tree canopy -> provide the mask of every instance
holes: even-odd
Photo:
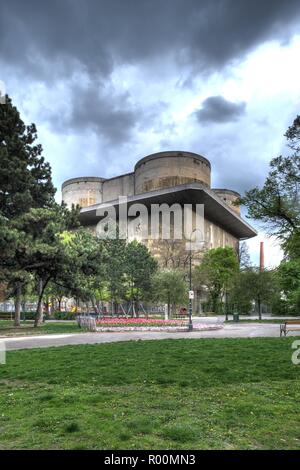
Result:
[[[222,297],[225,296],[233,280],[235,273],[238,272],[239,264],[237,255],[233,248],[229,247],[220,248],[222,247],[209,250],[209,251],[204,254],[201,264],[194,269],[194,284],[200,287],[205,286],[209,294],[210,299],[212,303],[213,312],[218,313]]]
[[[47,207],[53,203],[53,198],[55,191],[51,177],[51,168],[42,155],[43,150],[41,145],[37,143],[37,131],[35,125],[31,124],[27,126],[23,122],[17,109],[12,103],[10,98],[6,95],[6,102],[0,106],[0,213],[9,219],[17,216],[25,212],[34,207],[38,208]]]
[[[300,169],[300,116],[298,116],[285,134],[287,138],[288,146],[294,152],[288,156],[280,156],[276,157],[271,160],[269,173],[262,188],[256,187],[246,192],[244,196],[236,202],[245,205],[248,210],[248,217],[253,218],[261,222],[263,226],[269,234],[277,236],[282,243],[284,250],[288,254],[291,247],[291,239],[293,247],[300,244]]]
[[[158,270],[153,279],[152,294],[152,298],[157,301],[162,302],[167,305],[168,311],[168,316],[170,316],[171,311],[174,311],[175,307],[179,305],[183,305],[187,304],[188,298],[187,292],[188,292],[187,282],[183,271],[178,269],[164,269]]]

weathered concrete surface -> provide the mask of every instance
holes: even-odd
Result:
[[[242,323],[231,325],[227,324],[220,330],[185,333],[173,332],[134,332],[112,333],[89,333],[39,336],[33,337],[10,338],[5,341],[7,351],[12,350],[34,348],[42,348],[56,346],[87,344],[96,344],[125,341],[174,339],[175,340],[180,338],[191,339],[224,338],[243,338],[266,337],[279,337],[279,324],[263,324]],[[300,329],[299,332],[292,332],[287,336],[300,336]]]
[[[63,183],[62,188],[62,198],[69,208],[74,204],[78,204],[82,207],[87,207],[94,204],[102,203],[103,200],[102,195],[102,185],[105,178],[95,177],[81,177],[77,178],[73,178]]]
[[[211,169],[209,161],[200,155],[189,152],[181,152],[172,151],[168,152],[161,152],[150,155],[138,161],[135,167],[135,194],[147,192],[162,188],[171,187],[192,182],[199,182],[210,188],[211,182]]]
[[[134,173],[131,173],[123,175],[117,177],[111,178],[103,182],[103,202],[107,202],[116,199],[120,196],[130,196],[134,194]]]
[[[231,209],[234,210],[240,217],[240,206],[238,205],[239,206],[234,205],[235,200],[236,201],[240,198],[240,194],[235,191],[230,190],[226,189],[216,189],[218,188],[212,190],[227,204],[230,205]]]

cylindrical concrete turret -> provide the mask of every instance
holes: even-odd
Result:
[[[135,194],[138,194],[168,187],[172,187],[183,184],[198,182],[210,188],[210,184],[211,169],[210,162],[205,158],[200,155],[190,152],[169,151],[152,154],[139,160],[135,166]]]
[[[66,181],[62,184],[62,200],[66,203],[69,208],[72,204],[82,206],[80,207],[85,207],[102,202],[102,185],[105,180],[104,178],[96,177],[80,177],[76,178],[73,178]]]
[[[240,206],[233,205],[233,204],[237,199],[241,197],[241,195],[237,192],[232,190],[224,189],[213,189],[213,190],[218,196],[221,199],[227,204],[231,207],[231,209],[235,211],[239,216],[240,214]]]

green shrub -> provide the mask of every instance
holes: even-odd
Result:
[[[35,316],[35,311],[28,311],[24,312],[21,312],[21,320],[25,319],[26,320],[34,320]],[[11,319],[11,317],[14,317],[14,311],[12,312],[0,312],[0,319]]]
[[[75,319],[77,314],[73,312],[65,312],[57,311],[53,313],[52,318],[59,320],[73,320]]]

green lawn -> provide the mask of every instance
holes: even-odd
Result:
[[[25,322],[21,321],[21,327],[17,328],[13,327],[13,321],[7,320],[0,320],[0,337],[32,335],[45,334],[73,333],[85,332],[87,330],[80,329],[75,321],[65,323],[63,322],[57,322],[45,323],[38,328],[34,328],[33,321],[28,320]]]
[[[251,339],[226,339],[142,341],[7,352],[7,365],[0,366],[0,426],[1,432],[0,449],[26,449],[30,448],[59,449],[300,449],[300,367],[291,363],[291,344],[296,338],[255,338]]]

